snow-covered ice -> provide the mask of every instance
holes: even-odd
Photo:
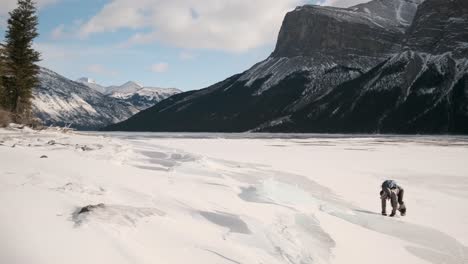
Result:
[[[468,137],[280,135],[234,134],[68,133],[52,130],[38,132],[26,129],[2,129],[0,133],[0,263],[28,264],[75,263],[243,263],[308,263],[433,263],[468,264],[468,166]],[[396,179],[405,189],[408,213],[406,217],[389,218],[380,215],[379,185],[387,178]]]

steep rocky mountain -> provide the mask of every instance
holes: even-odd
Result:
[[[417,133],[468,133],[467,110],[466,106],[468,89],[466,85],[467,67],[465,48],[467,21],[466,0],[427,0],[418,7],[421,1],[399,0],[375,0],[368,3],[349,8],[306,6],[300,7],[286,15],[275,50],[270,57],[247,71],[205,89],[179,94],[168,99],[124,122],[108,127],[109,130],[152,131],[213,131],[236,132],[247,131],[304,132]]]
[[[82,83],[95,90],[100,92],[109,97],[125,101],[141,111],[153,106],[157,103],[175,94],[181,93],[180,89],[172,88],[144,87],[136,82],[130,81],[122,85],[118,86],[112,86],[106,87],[96,84],[94,80],[85,77],[77,80],[77,81]]]
[[[77,129],[86,130],[95,130],[111,124],[125,120],[134,114],[139,111],[135,107],[123,101],[108,97],[80,83],[72,81],[54,72],[41,67],[39,77],[40,82],[34,91],[33,110],[36,116],[43,121],[44,125],[70,126]]]
[[[440,0],[428,0],[420,5],[413,22],[407,32],[403,41],[403,51],[394,55],[381,64],[357,78],[339,85],[324,97],[311,102],[303,109],[288,116],[288,120],[279,124],[274,124],[258,130],[333,132],[352,132],[356,133],[367,132],[396,133],[451,133],[464,134],[468,133],[468,2],[461,0],[444,1]]]

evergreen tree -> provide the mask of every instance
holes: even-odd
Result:
[[[4,71],[5,64],[4,53],[4,47],[1,43],[0,46],[0,109],[1,111],[4,107],[5,109],[6,97],[6,91],[3,85]]]
[[[8,70],[7,77],[5,82],[7,97],[7,109],[13,113],[16,122],[28,122],[31,115],[31,107],[32,91],[38,82],[37,76],[39,68],[36,64],[40,59],[40,54],[32,48],[33,41],[38,35],[37,29],[38,21],[35,4],[32,0],[18,0],[18,7],[9,13],[10,17],[8,21],[5,44],[6,60],[6,66]]]

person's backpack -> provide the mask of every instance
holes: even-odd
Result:
[[[384,183],[383,181],[382,188],[386,188],[391,189],[397,188],[397,183],[393,180],[386,180]]]

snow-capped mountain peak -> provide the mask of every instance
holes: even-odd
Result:
[[[113,86],[107,87],[106,92],[106,94],[112,94],[117,92],[120,93],[134,93],[143,88],[143,86],[136,82],[132,81],[129,81],[119,86]]]
[[[121,100],[131,104],[139,110],[143,110],[148,108],[165,99],[173,95],[181,92],[179,89],[171,88],[145,87],[137,82],[133,81],[129,81],[119,86],[111,86],[105,87],[96,83],[93,79],[86,77],[82,77],[76,81],[87,86],[103,94],[108,97]]]
[[[143,88],[143,85],[140,84],[134,81],[129,81],[123,84],[124,85],[119,86],[119,90],[137,90]]]

